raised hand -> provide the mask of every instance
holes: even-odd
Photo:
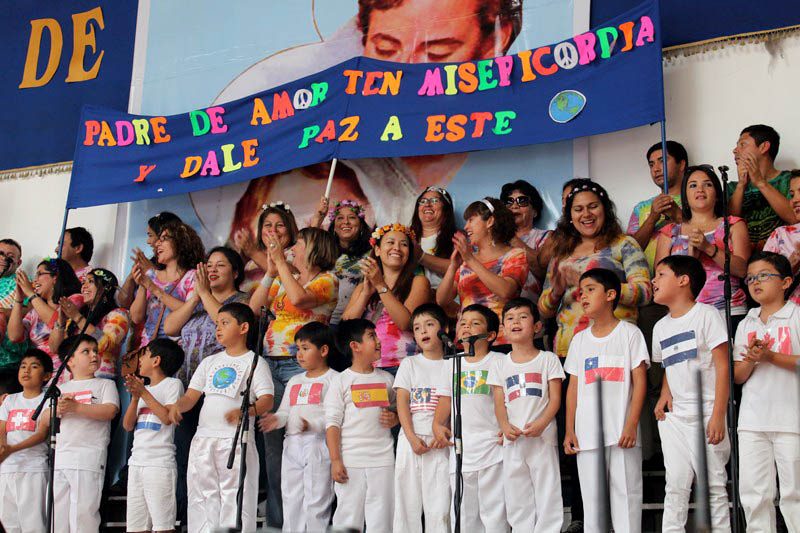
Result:
[[[210,281],[208,275],[208,271],[205,263],[197,263],[196,271],[196,275],[195,288],[198,294],[205,296],[211,293],[210,285]]]
[[[26,273],[22,270],[18,270],[15,275],[16,283],[18,288],[20,288],[24,296],[29,298],[35,294],[33,286]]]

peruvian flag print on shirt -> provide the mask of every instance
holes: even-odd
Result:
[[[16,409],[10,411],[6,423],[6,432],[17,431],[27,431],[32,432],[36,430],[36,421],[32,419],[32,415],[35,409]]]
[[[83,391],[79,391],[72,394],[73,399],[77,402],[83,404],[91,404],[93,399],[92,390],[85,390]]]
[[[510,402],[521,397],[531,396],[542,397],[542,377],[541,373],[525,373],[510,376],[506,378],[506,385],[508,400]]]
[[[591,384],[600,379],[604,381],[623,382],[625,378],[625,361],[623,356],[617,356],[602,355],[600,356],[589,357],[585,359],[584,368],[584,376],[586,384]]]
[[[322,396],[324,384],[320,382],[314,383],[298,383],[292,386],[290,393],[290,406],[303,405],[318,405],[322,403]]]

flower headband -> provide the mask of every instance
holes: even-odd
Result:
[[[385,234],[394,231],[403,233],[407,235],[411,241],[415,241],[416,237],[414,232],[411,228],[399,223],[395,223],[393,224],[389,224],[376,228],[373,232],[369,241],[371,246],[375,247]]]
[[[567,197],[568,198],[574,197],[577,193],[584,192],[592,192],[603,198],[607,198],[606,192],[600,187],[597,184],[590,182],[577,185],[573,187]]]
[[[57,258],[52,258],[48,256],[43,258],[40,264],[43,263],[48,263],[48,271],[57,276],[59,272],[59,266]]]
[[[443,188],[436,186],[428,186],[422,194],[429,192],[435,192],[441,195],[444,200],[449,204],[452,205],[452,200],[448,191]]]
[[[342,208],[349,208],[354,211],[358,218],[365,220],[365,211],[363,207],[359,203],[352,200],[347,199],[337,202],[334,207],[329,210],[328,219],[332,222],[334,222],[339,213]]]
[[[287,212],[292,212],[290,205],[281,201],[275,201],[277,202],[272,202],[268,204],[266,203],[262,204],[262,212],[270,208],[278,208],[283,210]]]
[[[93,269],[90,273],[96,278],[101,279],[106,287],[117,287],[118,282],[112,273],[104,269],[98,269]]]

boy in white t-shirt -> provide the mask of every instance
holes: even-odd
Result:
[[[457,338],[461,340],[465,350],[470,349],[466,340],[472,336],[484,336],[474,341],[474,356],[461,359],[461,374],[454,382],[454,386],[460,387],[462,428],[462,470],[461,531],[506,533],[509,528],[506,517],[502,462],[504,449],[498,439],[500,429],[494,410],[494,401],[488,379],[488,375],[497,358],[507,358],[506,354],[490,351],[490,347],[499,330],[499,319],[496,313],[481,304],[472,304],[462,310],[457,329]],[[446,424],[449,417],[452,423],[451,398],[441,397],[436,409],[433,430],[436,441],[434,447],[451,447],[450,468],[451,493],[455,490],[455,468],[456,464],[451,431]],[[451,511],[451,524],[455,524],[454,507]],[[455,360],[446,365],[454,372]]]
[[[661,395],[654,410],[662,443],[666,482],[662,531],[666,533],[684,531],[693,479],[699,471],[698,433],[705,432],[707,439],[706,451],[711,521],[714,531],[729,531],[730,527],[725,467],[730,455],[730,444],[726,428],[726,414],[729,391],[729,371],[727,330],[718,311],[714,307],[694,301],[706,282],[706,274],[700,261],[694,257],[672,255],[661,260],[656,267],[653,283],[654,301],[669,308],[669,313],[655,325],[652,338],[653,362],[660,362],[665,370]],[[701,374],[702,392],[698,399],[696,383],[698,370]],[[698,419],[698,404],[701,400],[705,420]]]
[[[187,514],[189,531],[211,532],[218,528],[235,527],[241,458],[241,447],[237,441],[233,468],[228,469],[227,464],[240,414],[243,393],[251,370],[254,353],[248,347],[248,339],[254,339],[255,317],[250,307],[242,303],[235,302],[222,306],[217,313],[216,339],[226,350],[204,359],[197,368],[184,395],[174,404],[168,406],[171,422],[179,423],[183,412],[190,410],[203,395],[204,401],[199,416],[198,429],[191,443],[187,476],[188,502]],[[270,371],[265,361],[258,358],[251,385],[249,414],[251,430],[248,435],[242,514],[242,531],[253,531],[256,527],[259,464],[253,430],[255,417],[271,410],[274,394],[274,388]]]
[[[295,343],[297,347],[297,362],[306,372],[290,377],[277,412],[264,414],[258,424],[264,433],[286,427],[281,468],[281,488],[283,507],[283,532],[325,531],[330,521],[332,503],[334,498],[330,459],[325,440],[325,398],[330,388],[330,382],[339,373],[329,367],[329,358],[337,355],[332,330],[321,322],[310,322],[299,329],[295,335]]]
[[[372,365],[380,359],[380,343],[376,336],[374,324],[366,319],[353,319],[340,322],[337,329],[337,343],[339,350],[352,362],[351,366],[335,377],[325,398],[326,436],[331,462],[331,470],[337,502],[337,507],[333,517],[333,526],[339,528],[351,528],[362,531],[365,524],[368,531],[374,533],[387,533],[392,531],[394,466],[394,444],[390,429],[397,424],[397,416],[392,410],[396,404],[392,375]]]
[[[129,468],[126,513],[126,524],[128,532],[167,531],[174,530],[177,515],[176,500],[177,467],[175,457],[174,430],[166,405],[174,404],[184,393],[182,382],[172,377],[183,364],[184,352],[176,342],[167,338],[158,338],[149,343],[144,354],[140,359],[138,373],[149,380],[147,387],[141,378],[133,374],[126,376],[126,385],[131,395],[131,401],[122,420],[125,431],[134,432],[133,448],[128,463]]]
[[[38,420],[33,420],[31,416],[43,399],[42,387],[51,377],[53,366],[51,357],[40,349],[31,348],[25,352],[18,370],[18,379],[23,392],[8,395],[0,407],[0,484],[0,522],[8,533],[46,531],[45,514],[46,491],[48,480],[48,447],[46,442],[49,426],[49,410],[44,410]]]
[[[737,384],[744,383],[738,424],[741,500],[749,531],[777,531],[774,501],[776,496],[776,469],[780,486],[780,510],[789,531],[800,531],[800,427],[797,366],[800,356],[800,307],[786,299],[785,293],[792,285],[792,266],[784,256],[768,252],[759,252],[750,257],[746,280],[752,298],[762,306],[752,309],[739,325],[736,335],[734,354],[734,376]]]
[[[581,491],[585,511],[583,528],[587,532],[599,532],[603,530],[601,519],[603,507],[601,484],[607,481],[611,524],[616,533],[641,532],[643,488],[641,443],[639,437],[639,421],[646,394],[647,371],[650,361],[643,334],[636,326],[616,318],[614,312],[621,296],[621,283],[616,274],[608,269],[595,268],[582,273],[579,281],[580,299],[584,314],[592,321],[591,327],[577,333],[570,344],[564,368],[570,376],[568,387],[564,449],[567,455],[576,455]],[[602,386],[602,423],[604,442],[599,442],[598,390]],[[600,453],[604,453],[606,472],[600,472]]]
[[[507,302],[503,310],[503,333],[513,347],[508,357],[497,358],[489,373],[488,382],[492,387],[496,416],[503,434],[504,446],[503,470],[505,498],[508,521],[513,531],[544,532],[560,531],[563,520],[563,507],[557,445],[557,430],[554,418],[560,406],[562,382],[565,376],[560,362],[554,353],[537,349],[533,343],[536,334],[541,328],[537,306],[527,298],[516,298]]]
[[[447,449],[434,447],[432,426],[435,412],[440,397],[449,397],[451,393],[452,370],[443,358],[444,346],[438,335],[447,320],[444,310],[436,304],[429,303],[417,306],[411,317],[415,342],[422,353],[403,359],[394,381],[394,388],[397,395],[397,409],[402,429],[398,439],[395,466],[395,498],[393,531],[422,532],[422,516],[424,512],[426,533],[447,533],[450,529],[450,511],[449,454]]]
[[[104,479],[108,445],[110,440],[110,422],[119,411],[119,398],[115,382],[104,378],[96,378],[94,375],[100,365],[97,340],[87,335],[68,337],[61,345],[65,351],[73,347],[77,338],[77,346],[67,363],[73,379],[59,386],[61,392],[56,413],[61,419],[56,449],[54,493],[54,514],[55,530],[74,533],[98,530],[100,525],[99,509]]]

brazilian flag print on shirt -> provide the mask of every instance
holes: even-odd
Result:
[[[490,395],[490,387],[487,382],[488,374],[488,370],[473,370],[471,371],[462,371],[460,376],[460,390],[462,395],[474,394],[477,395]]]

